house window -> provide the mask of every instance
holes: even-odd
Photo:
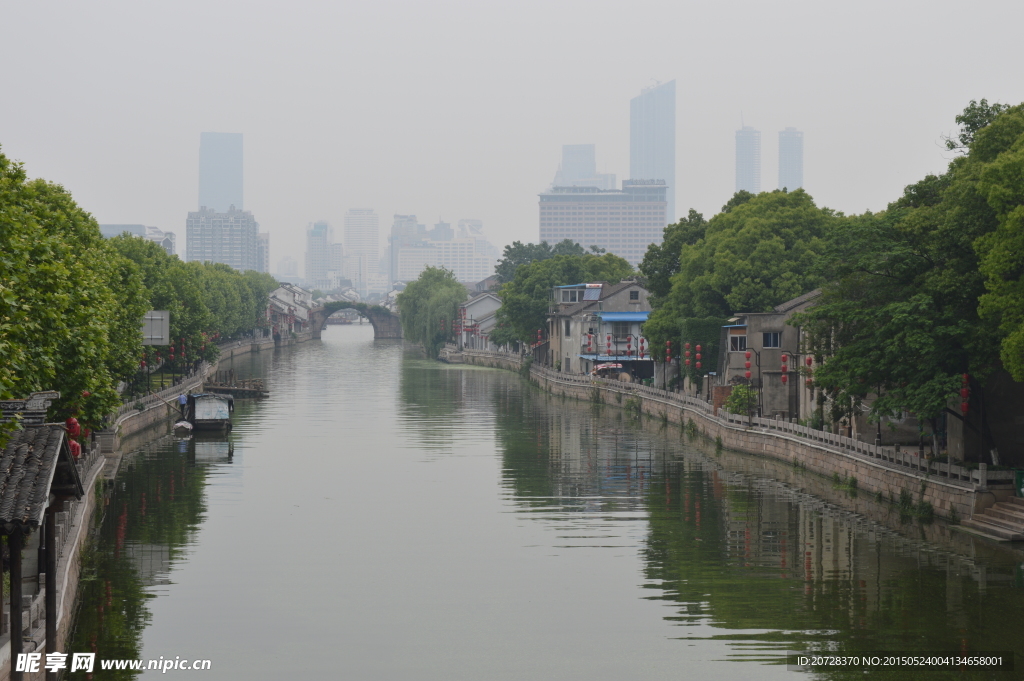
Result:
[[[561,290],[561,303],[575,303],[582,299],[581,291],[577,289],[570,290]]]
[[[763,348],[780,348],[780,340],[781,332],[763,332]]]
[[[630,301],[638,301],[639,299],[639,291],[637,290],[632,290],[630,291],[630,295],[629,297]]]
[[[612,333],[615,338],[624,338],[630,334],[631,328],[631,322],[612,322]]]
[[[564,336],[568,338],[571,334],[571,321],[567,318],[564,322]]]
[[[729,335],[730,343],[730,351],[746,351],[746,335]]]

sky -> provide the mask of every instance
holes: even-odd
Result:
[[[374,208],[380,216],[382,246],[395,214],[416,214],[423,224],[479,218],[493,244],[538,240],[538,193],[551,184],[564,144],[596,144],[598,171],[629,177],[629,99],[656,82],[677,79],[677,212],[716,213],[734,192],[734,136],[742,121],[762,131],[762,189],[777,186],[777,132],[790,125],[804,131],[804,188],[822,205],[848,213],[882,209],[910,183],[944,169],[950,158],[942,137],[956,133],[955,116],[974,98],[1015,104],[1024,101],[1024,52],[1019,39],[1024,3],[1014,0],[964,2],[877,0],[850,2],[778,0],[603,2],[521,0],[515,3],[446,1],[284,2],[217,0],[0,2],[0,153],[23,163],[29,175],[61,184],[101,223],[141,223],[176,232],[183,253],[187,212],[197,209],[199,134],[204,131],[244,133],[245,207],[271,236],[271,269],[286,254],[302,262],[307,224],[325,218],[340,236],[347,208]]]

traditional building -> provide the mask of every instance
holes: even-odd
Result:
[[[641,326],[647,319],[651,310],[646,289],[633,280],[618,283],[596,282],[555,287],[548,322],[549,351],[546,362],[564,373],[589,374],[597,365],[609,363],[622,364],[621,371],[635,379],[653,378],[654,364],[646,348],[646,340],[641,333]]]

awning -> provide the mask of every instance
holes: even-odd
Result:
[[[605,321],[612,322],[646,322],[651,313],[648,311],[636,312],[600,312],[596,313]]]

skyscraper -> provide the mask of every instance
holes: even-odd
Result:
[[[257,265],[255,269],[260,272],[270,273],[269,237],[269,233],[258,233],[257,242]]]
[[[562,145],[562,162],[552,183],[552,187],[595,187],[601,189],[615,189],[615,174],[597,174],[595,145],[590,144],[582,145]]]
[[[744,126],[736,132],[735,140],[736,148],[736,182],[735,187],[737,192],[743,190],[756,194],[760,192],[761,182],[761,143],[760,132],[749,126]]]
[[[307,230],[307,246],[305,258],[305,278],[309,286],[317,287],[326,281],[330,260],[330,245],[332,241],[331,226],[325,221],[318,221],[310,224]]]
[[[803,132],[788,126],[785,130],[779,132],[779,159],[778,188],[792,190],[802,187],[803,183]]]
[[[226,264],[238,270],[259,270],[261,265],[259,249],[258,224],[251,213],[236,208],[221,212],[208,208],[188,213],[186,229],[186,261],[206,261]]]
[[[233,206],[239,210],[243,210],[243,137],[241,133],[226,133],[202,132],[200,140],[199,196],[199,207],[225,213]]]
[[[675,155],[676,111],[675,80],[643,89],[640,95],[630,101],[630,179],[635,180],[663,180],[666,186],[665,199],[667,205],[665,216],[668,223],[674,223],[678,218],[675,207],[676,177],[675,173],[676,161]]]
[[[379,216],[371,209],[351,209],[346,212],[344,226],[344,240],[346,255],[355,257],[366,256],[366,262],[376,265],[379,259]]]

